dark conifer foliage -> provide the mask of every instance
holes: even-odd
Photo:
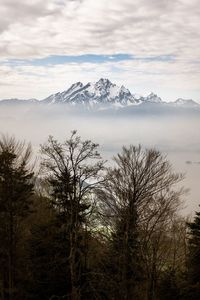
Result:
[[[193,222],[189,223],[188,222],[189,232],[189,247],[188,268],[188,278],[190,286],[190,294],[192,298],[190,299],[199,299],[200,295],[200,212],[196,212],[195,217]]]
[[[93,143],[89,140],[83,141],[73,130],[71,137],[62,143],[57,142],[53,137],[50,137],[47,144],[42,147],[42,153],[44,157],[42,164],[45,172],[47,172],[46,179],[48,183],[50,191],[50,196],[53,205],[58,212],[58,216],[62,223],[69,241],[69,246],[68,259],[70,272],[71,300],[77,300],[81,298],[81,290],[84,283],[85,274],[87,271],[87,251],[81,250],[88,247],[86,239],[88,232],[89,218],[92,213],[93,208],[92,193],[99,185],[102,180],[100,173],[102,171],[104,162],[101,160],[100,155],[97,150],[98,144]]]
[[[17,142],[14,138],[2,137],[0,141],[0,234],[1,244],[0,251],[1,271],[2,293],[3,299],[19,299],[20,292],[17,287],[17,283],[20,276],[19,263],[19,258],[20,254],[18,253],[21,236],[21,225],[24,219],[30,214],[31,202],[32,202],[31,198],[33,191],[33,173],[29,166],[31,151],[30,145],[27,146],[23,143]]]
[[[39,224],[33,224],[31,231],[31,237],[29,241],[29,255],[30,261],[31,281],[29,293],[30,295],[30,299],[41,299],[48,300],[52,295],[56,295],[60,296],[67,295],[70,288],[68,278],[69,280],[69,270],[67,260],[67,253],[69,253],[69,242],[67,239],[66,235],[61,226],[56,220],[52,220],[47,223]]]
[[[190,230],[189,248],[190,252],[190,259],[189,266],[191,273],[190,271],[190,275],[192,282],[196,283],[200,282],[200,212],[196,212],[196,214],[193,222],[189,223],[188,226]]]
[[[30,163],[31,153],[30,146],[8,137],[1,137],[0,142],[0,300],[126,300],[160,300],[169,299],[198,300],[200,293],[199,287],[200,235],[200,213],[197,212],[193,222],[188,223],[179,213],[181,198],[186,190],[179,187],[183,176],[174,172],[170,163],[160,152],[154,149],[144,149],[140,146],[123,147],[121,153],[117,154],[109,167],[105,167],[105,163],[98,152],[98,145],[88,140],[82,140],[74,130],[70,137],[61,143],[52,137],[41,147],[41,172],[34,173]]]

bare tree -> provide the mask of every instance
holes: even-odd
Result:
[[[118,244],[115,249],[119,267],[118,272],[118,280],[120,288],[121,299],[133,299],[136,288],[138,277],[140,278],[140,268],[144,267],[144,260],[146,269],[148,260],[145,247],[152,241],[152,236],[154,239],[154,246],[160,242],[161,237],[160,233],[166,224],[166,219],[169,215],[174,213],[180,204],[180,197],[183,192],[183,189],[175,190],[172,188],[183,179],[182,175],[173,173],[170,163],[162,156],[160,152],[153,149],[147,150],[143,150],[141,146],[135,147],[131,145],[129,148],[123,147],[122,153],[114,157],[115,166],[108,169],[107,174],[107,179],[104,185],[104,189],[100,192],[98,196],[102,203],[101,212],[106,218],[107,225],[112,233],[113,243]],[[153,294],[149,293],[148,299],[153,299]],[[154,278],[150,286],[149,291],[152,290],[152,283],[155,284]],[[155,271],[151,264],[151,272],[149,269],[149,274]],[[110,217],[108,223],[108,216]]]
[[[81,296],[81,270],[79,252],[78,246],[80,234],[84,232],[87,233],[87,222],[93,208],[93,192],[103,180],[101,172],[103,169],[104,162],[101,158],[97,150],[98,144],[92,143],[90,140],[82,141],[80,137],[76,135],[76,131],[73,131],[71,137],[62,143],[57,142],[53,137],[49,137],[48,143],[42,147],[42,153],[44,157],[42,164],[43,168],[47,172],[46,177],[50,186],[50,194],[54,201],[54,205],[58,210],[63,222],[66,226],[66,230],[69,235],[70,251],[69,256],[69,260],[71,287],[71,300],[79,300]]]

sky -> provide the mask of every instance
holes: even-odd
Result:
[[[125,85],[131,92],[144,95],[148,94],[152,91],[156,93],[165,101],[173,101],[180,97],[194,100],[200,103],[200,17],[200,0],[194,0],[67,0],[0,0],[0,99],[11,98],[27,99],[32,98],[42,99],[58,91],[66,90],[73,83],[79,81],[86,83],[90,81],[96,81],[100,78],[107,78],[118,85]]]

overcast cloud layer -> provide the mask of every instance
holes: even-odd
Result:
[[[200,77],[199,73],[200,57],[200,17],[200,0],[102,0],[98,1],[92,0],[28,0],[1,0],[0,5],[0,64],[0,98],[14,97],[27,98],[32,97],[43,98],[52,93],[66,88],[75,81],[93,81],[101,77],[107,77],[117,83],[126,85],[131,91],[141,93],[156,92],[165,100],[173,100],[178,97],[192,98],[200,101]],[[70,61],[62,64],[36,65],[33,60],[55,55],[78,56],[85,54],[110,55],[110,60],[102,62],[79,62]],[[125,61],[112,62],[112,56],[119,53],[130,54],[133,59]]]

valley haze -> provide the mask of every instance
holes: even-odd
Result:
[[[5,300],[102,299],[156,299],[161,300],[172,299],[199,300],[200,288],[200,242],[199,238],[200,204],[200,0],[34,0],[0,0],[0,211],[0,298]]]
[[[175,171],[185,173],[185,179],[183,183],[186,188],[190,188],[190,192],[185,198],[185,206],[183,210],[183,214],[192,213],[198,209],[199,199],[200,150],[199,131],[200,133],[200,105],[196,102],[192,100],[185,100],[180,98],[173,102],[164,102],[160,97],[153,93],[146,97],[133,94],[124,86],[119,87],[107,79],[100,78],[97,82],[89,83],[85,85],[80,82],[75,83],[65,91],[56,93],[40,101],[33,99],[26,100],[12,99],[2,100],[0,103],[0,124],[1,132],[11,135],[15,135],[18,139],[24,139],[32,142],[35,154],[39,155],[39,145],[47,141],[48,135],[52,135],[59,140],[63,140],[70,135],[71,130],[76,129],[83,138],[90,139],[100,144],[100,151],[105,159],[110,159],[121,150],[121,146],[131,144],[136,145],[140,144],[148,148],[152,147],[161,151],[172,163]]]

